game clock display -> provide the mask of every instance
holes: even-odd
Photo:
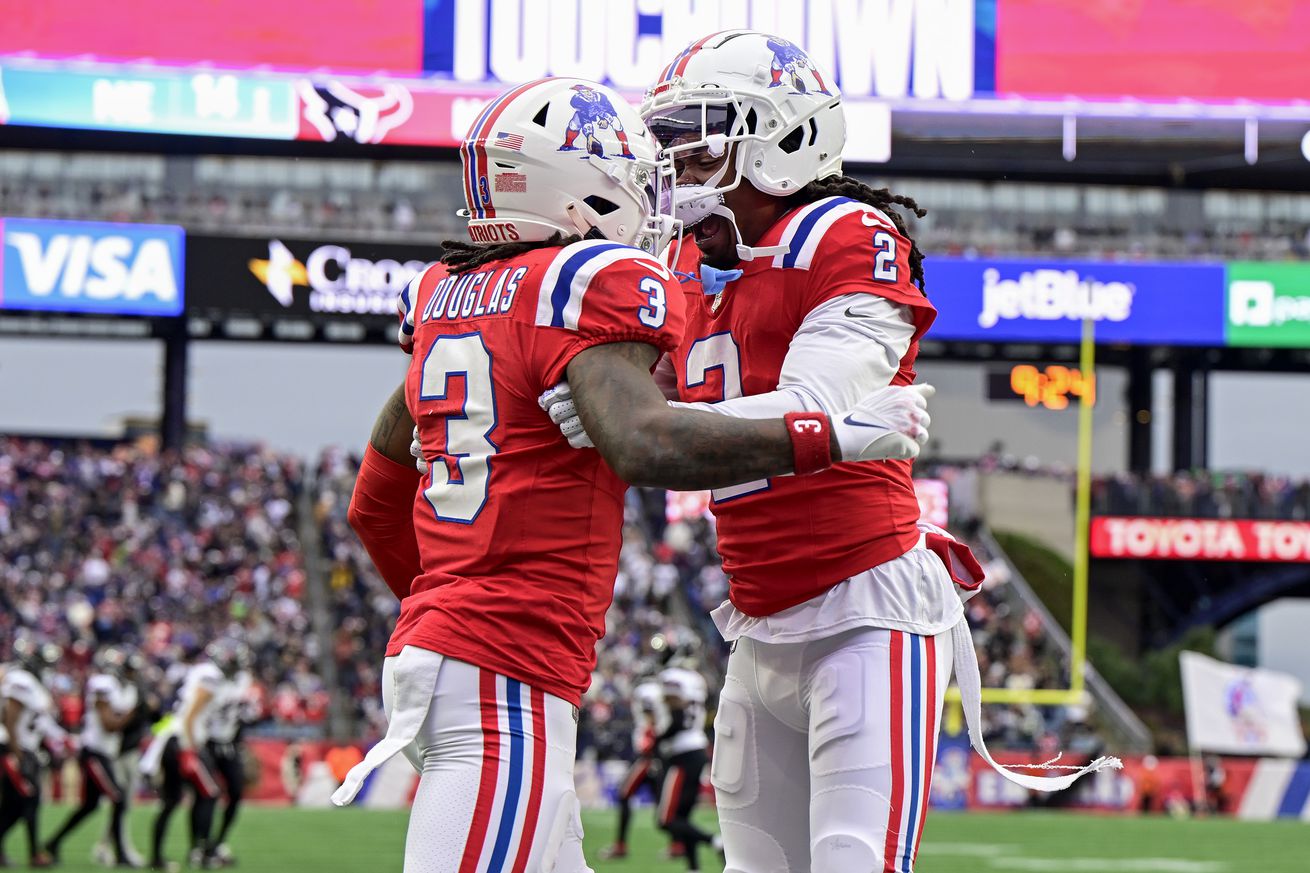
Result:
[[[1039,366],[1030,364],[1019,364],[1004,370],[990,372],[987,376],[987,399],[1008,401],[1021,400],[1031,407],[1041,406],[1047,409],[1058,410],[1069,408],[1072,403],[1077,404],[1085,395],[1089,403],[1095,403],[1095,373],[1085,374],[1078,369],[1060,365]]]

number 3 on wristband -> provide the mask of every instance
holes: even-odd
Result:
[[[709,373],[719,369],[721,375],[722,395],[718,400],[730,400],[743,396],[741,376],[739,347],[730,332],[724,331],[697,340],[688,351],[686,370],[687,388],[703,386]],[[720,503],[768,490],[772,487],[769,479],[762,479],[724,488],[711,491],[713,503]]]

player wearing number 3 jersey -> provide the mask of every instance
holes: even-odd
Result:
[[[653,214],[659,193],[654,141],[633,109],[603,87],[573,80],[545,80],[514,88],[491,103],[475,123],[461,150],[472,243],[447,243],[444,262],[418,275],[401,296],[401,342],[412,354],[399,411],[384,413],[356,487],[350,519],[381,570],[403,601],[383,672],[388,733],[333,797],[341,805],[354,799],[368,773],[397,752],[405,751],[422,773],[410,820],[404,868],[411,873],[585,871],[572,778],[576,705],[587,686],[617,573],[625,481],[685,488],[726,487],[767,476],[821,471],[839,459],[913,457],[926,436],[923,392],[901,387],[873,392],[847,411],[852,423],[813,412],[753,421],[669,407],[649,374],[659,354],[673,351],[685,331],[684,295],[673,273],[652,255],[669,241],[674,223]],[[538,404],[538,395],[567,376],[598,450],[573,450]],[[593,129],[588,150],[564,150],[579,87],[598,92],[614,107],[619,123]],[[395,463],[406,456],[385,433],[415,420],[425,472],[418,483]],[[408,505],[409,529],[396,525],[392,494]]]

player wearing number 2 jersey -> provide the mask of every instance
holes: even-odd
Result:
[[[940,531],[922,531],[908,461],[888,460],[870,464],[840,464],[812,476],[770,477],[714,493],[719,545],[730,580],[729,600],[713,613],[717,626],[734,645],[717,714],[712,774],[729,871],[812,870],[816,873],[911,872],[925,815],[942,700],[955,660],[962,690],[977,686],[977,671],[953,576],[975,589],[982,574],[967,550]],[[895,207],[919,211],[915,203],[840,175],[845,129],[839,94],[799,47],[765,34],[735,30],[700,39],[675,57],[649,92],[641,112],[677,175],[673,208],[690,232],[679,265],[686,277],[688,332],[665,364],[683,405],[736,418],[769,418],[798,407],[859,424],[838,412],[869,390],[912,384],[919,340],[934,320],[935,309],[923,293],[922,259]],[[1011,776],[1046,789],[1070,781]],[[794,71],[790,83],[775,74],[778,68]],[[816,88],[799,81],[813,74]]]
[[[489,104],[462,147],[471,244],[448,243],[444,262],[420,274],[401,295],[401,343],[413,354],[395,420],[413,418],[426,474],[407,485],[412,534],[396,527],[387,494],[405,495],[406,481],[385,438],[371,447],[353,497],[351,521],[403,602],[383,672],[389,730],[333,798],[347,804],[372,768],[404,750],[422,771],[407,838],[406,871],[583,871],[577,806],[572,789],[576,704],[587,686],[617,570],[625,481],[685,487],[724,487],[768,475],[825,470],[835,458],[912,457],[925,437],[922,395],[904,387],[881,391],[853,406],[853,415],[876,426],[844,424],[816,414],[751,421],[668,407],[649,373],[660,353],[672,351],[684,332],[684,298],[673,273],[651,255],[667,242],[673,222],[655,217],[656,147],[635,111],[610,91],[578,80],[546,80],[517,87]],[[624,421],[595,438],[599,451],[575,452],[538,405],[538,395],[568,375],[583,418]],[[622,123],[594,130],[587,151],[562,151],[580,85],[609,99]],[[380,542],[375,522],[388,528]]]

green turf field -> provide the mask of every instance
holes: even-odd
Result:
[[[1186,821],[1090,816],[1058,813],[938,814],[929,817],[917,873],[1310,873],[1310,822],[1246,823],[1219,819]],[[244,810],[231,843],[244,873],[388,873],[400,870],[406,814],[360,810],[307,810],[251,807]],[[635,815],[630,859],[605,863],[596,860],[598,849],[613,839],[614,815],[599,812],[585,815],[589,856],[598,873],[673,873],[686,868],[682,863],[659,860],[665,840],[653,828],[648,810]],[[67,842],[61,869],[73,873],[100,870],[89,862],[90,843],[103,824],[103,812]],[[136,809],[131,822],[138,848],[145,849],[152,808]],[[182,860],[186,812],[180,810],[172,822],[172,859]],[[16,828],[5,841],[10,861],[17,867],[27,864],[26,849]],[[43,812],[43,834],[53,830],[67,810],[47,807]],[[718,873],[720,864],[707,851],[703,870]],[[706,825],[713,825],[712,811],[701,811]]]

